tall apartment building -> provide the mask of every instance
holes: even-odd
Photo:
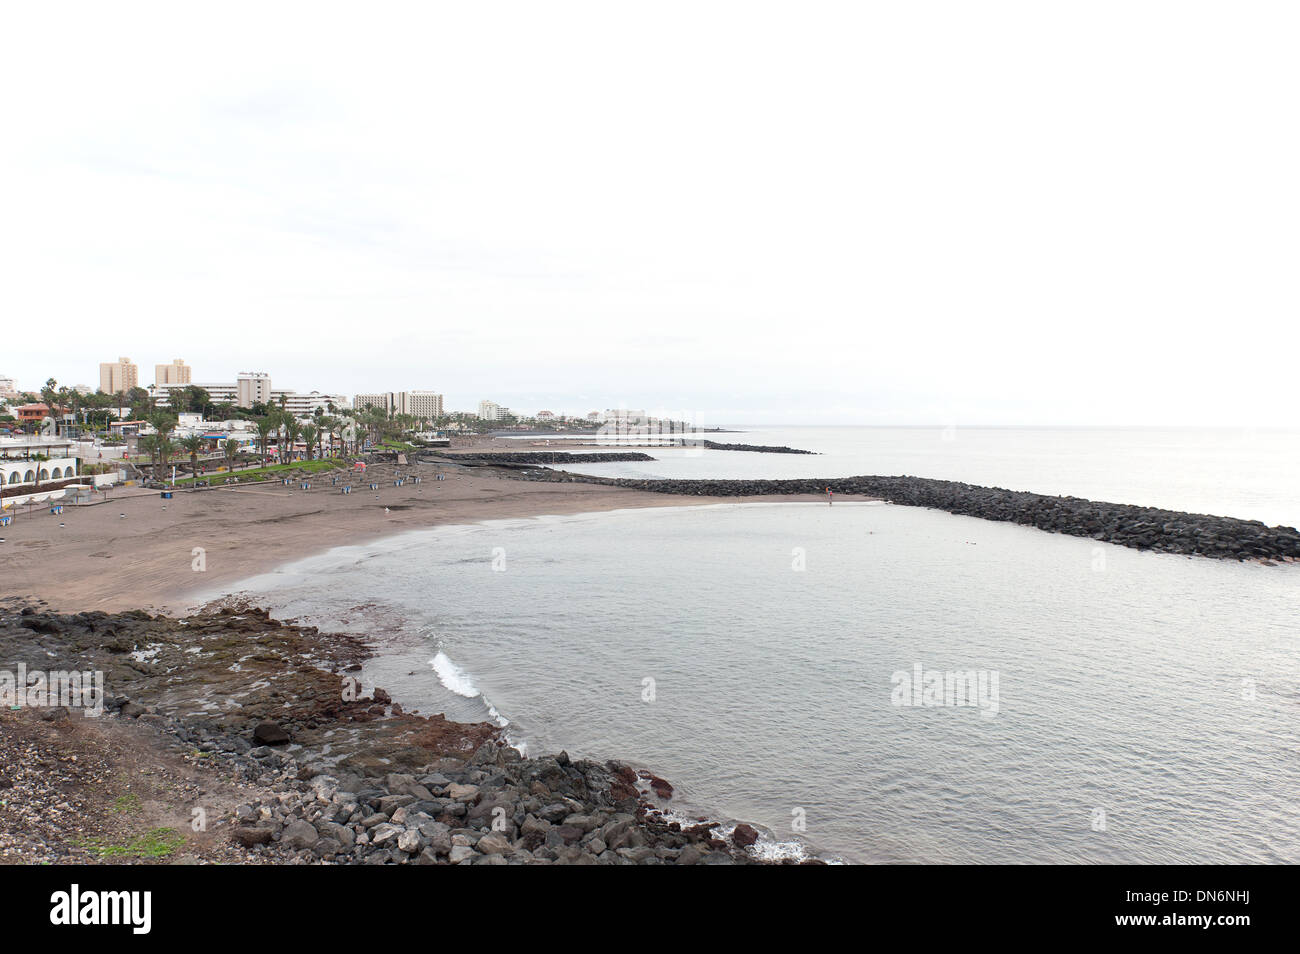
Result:
[[[444,415],[444,399],[441,393],[426,390],[416,391],[387,392],[355,395],[354,404],[358,410],[375,406],[392,415],[408,415],[418,418],[437,418]]]
[[[264,404],[272,404],[272,394],[271,379],[268,373],[260,372],[239,372],[236,379],[236,397],[235,404],[240,407],[246,407],[250,408],[259,403]]]
[[[155,384],[159,387],[169,387],[186,386],[191,384],[191,368],[180,358],[174,360],[169,364],[159,364],[155,366]]]
[[[444,413],[443,406],[443,395],[434,391],[418,391],[402,392],[402,397],[405,408],[405,413],[417,418],[427,418],[432,419],[442,417]]]
[[[509,408],[499,405],[494,402],[485,400],[479,402],[478,409],[478,417],[484,420],[493,421],[500,420],[511,413]]]
[[[100,363],[100,390],[107,394],[116,394],[139,386],[137,366],[126,357],[120,357],[116,363]]]

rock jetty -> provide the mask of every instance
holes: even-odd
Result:
[[[730,451],[813,455],[817,452],[784,446],[753,445],[733,443],[725,443],[708,440],[702,440],[697,443],[708,449]]]
[[[1055,496],[911,476],[860,476],[836,478],[768,480],[692,480],[612,478],[544,471],[528,475],[532,479],[551,479],[593,482],[661,493],[713,497],[823,494],[828,486],[838,495],[862,495],[902,505],[924,507],[995,521],[1008,522],[1143,550],[1227,559],[1271,562],[1300,560],[1300,530],[1283,526],[1269,527],[1259,521],[1097,501],[1068,496]]]

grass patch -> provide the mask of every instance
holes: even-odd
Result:
[[[283,476],[288,472],[296,472],[304,474],[312,474],[337,468],[343,464],[340,459],[327,458],[308,461],[301,461],[290,464],[279,464],[233,472],[214,473],[197,478],[191,477],[176,480],[176,487],[193,485],[197,481],[214,481],[213,486],[223,486],[226,477],[235,477],[241,482],[257,482],[272,476]]]
[[[117,798],[114,802],[113,811],[120,813],[138,813],[142,808],[141,802],[138,795],[134,793],[128,793]]]
[[[174,828],[157,828],[146,832],[122,844],[110,843],[94,839],[87,839],[79,846],[101,858],[132,858],[155,859],[169,856],[185,844],[185,837]]]

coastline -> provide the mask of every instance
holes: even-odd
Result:
[[[88,769],[43,774],[13,768],[0,779],[18,800],[0,807],[0,862],[91,862],[102,860],[162,861],[181,851],[189,863],[656,864],[822,863],[807,851],[776,853],[758,830],[741,821],[672,810],[672,784],[636,762],[572,760],[564,753],[524,757],[510,748],[501,727],[406,711],[380,686],[353,702],[340,703],[338,685],[377,649],[370,641],[281,620],[229,593],[239,582],[334,549],[447,525],[653,507],[683,508],[674,496],[572,483],[535,484],[478,468],[378,465],[366,471],[381,489],[344,495],[324,477],[309,491],[279,483],[178,492],[165,501],[157,491],[119,491],[100,503],[23,516],[5,530],[0,569],[9,583],[0,628],[7,663],[69,671],[104,670],[105,717],[83,720],[75,704],[35,703],[0,713],[0,746],[49,762],[72,750]],[[211,828],[190,836],[180,808],[197,798],[212,815]],[[687,506],[790,502],[790,497],[702,499]],[[487,812],[509,805],[512,819],[499,834]],[[424,479],[394,486],[397,471]],[[138,816],[122,817],[123,805],[142,807]]]
[[[409,465],[373,464],[364,479],[381,484],[378,492],[359,489],[345,496],[323,475],[314,479],[311,490],[271,483],[178,492],[167,501],[156,491],[125,489],[111,492],[106,501],[66,509],[62,515],[22,514],[0,534],[0,571],[8,594],[39,600],[49,608],[70,612],[141,609],[172,614],[185,612],[199,594],[211,594],[240,581],[339,546],[363,544],[409,530],[498,519],[601,512],[620,509],[683,506],[680,496],[586,483],[521,481],[491,470],[439,464]],[[696,498],[700,504],[818,500],[819,496],[759,495]],[[421,475],[422,483],[393,487],[395,473]]]
[[[25,689],[0,710],[0,863],[348,864],[770,864],[754,828],[682,817],[665,809],[674,791],[668,781],[624,762],[572,759],[565,753],[527,758],[503,743],[497,727],[405,711],[380,686],[363,691],[353,675],[370,651],[364,641],[270,618],[263,609],[228,605],[181,619],[138,612],[58,614],[9,598],[0,603],[0,654],[63,671],[96,671],[97,690],[67,689],[51,698],[53,681]]]

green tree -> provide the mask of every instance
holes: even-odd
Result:
[[[191,461],[191,475],[197,477],[198,473],[198,454],[207,448],[207,442],[201,435],[195,434],[181,439],[179,443],[184,450],[189,453]]]
[[[291,462],[293,449],[301,433],[301,426],[292,415],[285,413],[282,417],[280,429],[280,457],[281,463]]]
[[[313,447],[318,437],[319,431],[316,425],[311,423],[301,426],[300,435],[306,446],[306,453],[308,462],[313,459]]]
[[[151,474],[156,476],[156,462],[158,450],[159,437],[155,435],[143,435],[138,438],[137,445],[137,450],[142,454],[148,454]]]
[[[258,434],[258,442],[260,454],[263,461],[266,457],[269,439],[271,433],[276,430],[278,423],[271,414],[261,418],[256,421],[256,426]]]

